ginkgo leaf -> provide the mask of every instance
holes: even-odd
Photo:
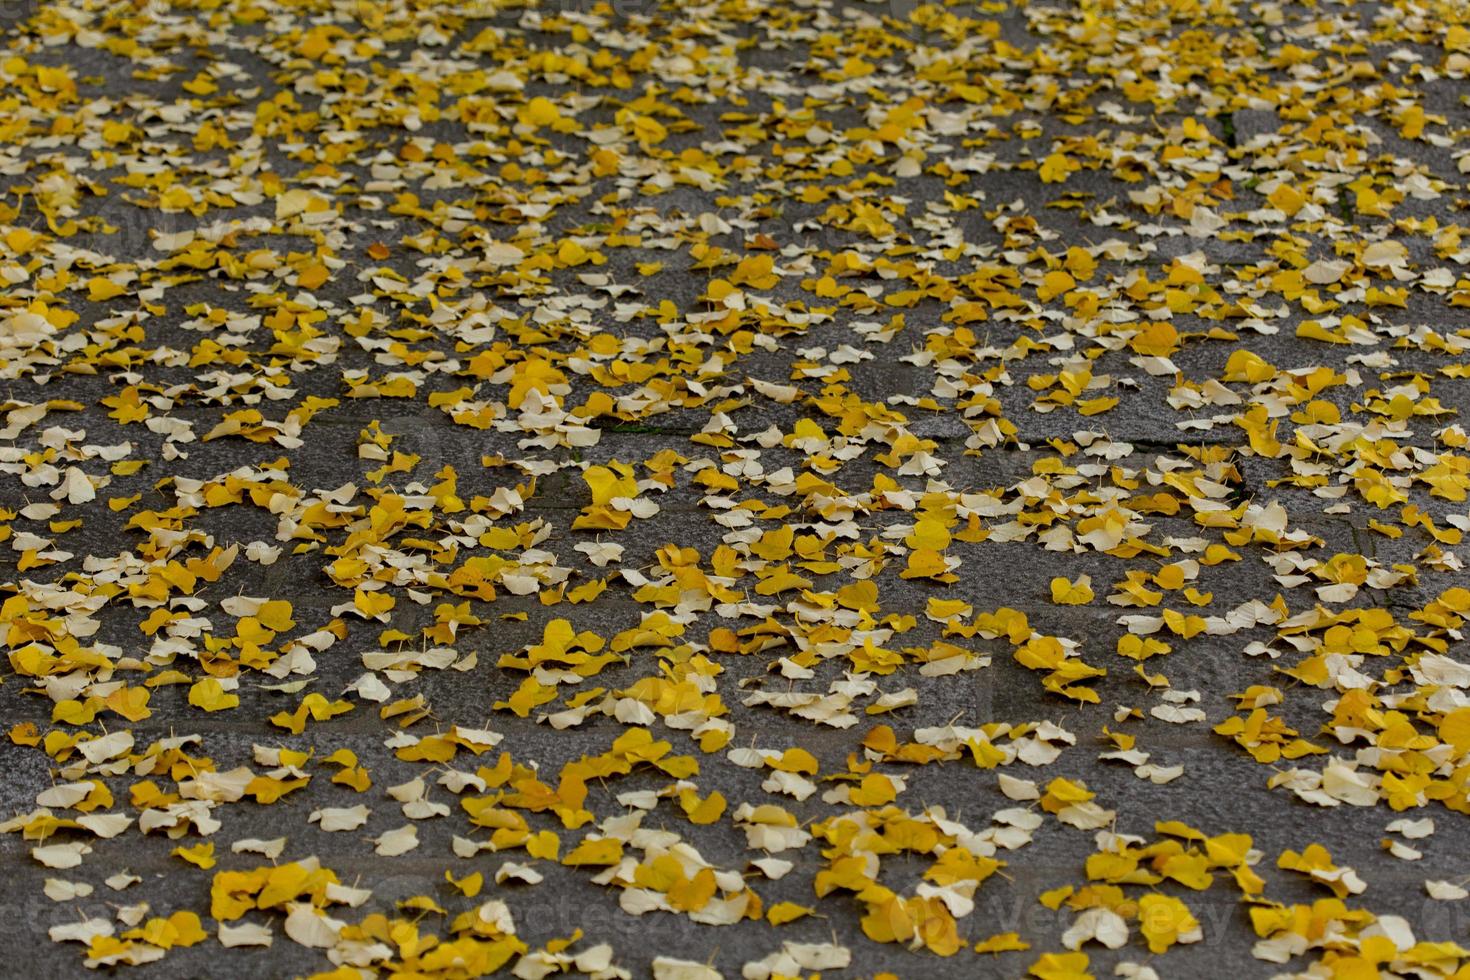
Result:
[[[1052,601],[1057,604],[1068,605],[1077,605],[1089,603],[1093,600],[1094,594],[1090,586],[1090,578],[1084,574],[1075,583],[1063,577],[1052,578],[1050,585]]]

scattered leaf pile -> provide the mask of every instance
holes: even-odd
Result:
[[[1470,976],[1470,831],[1470,592],[1459,553],[1470,524],[1470,299],[1469,6],[1454,2],[1015,2],[351,0],[57,1],[9,31],[0,54],[0,701],[6,728],[0,848],[11,915],[58,971],[158,963],[172,975],[652,977],[658,980],[853,975],[1437,977]]]

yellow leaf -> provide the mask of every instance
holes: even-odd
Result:
[[[295,623],[291,618],[292,606],[288,600],[271,600],[264,603],[256,613],[256,619],[267,628],[276,632],[284,632],[294,627]]]
[[[538,127],[551,125],[561,118],[561,114],[556,104],[544,97],[538,96],[531,100],[517,112],[518,118],[522,123]]]
[[[623,843],[615,838],[602,838],[594,840],[582,840],[561,862],[567,866],[606,866],[616,864],[621,860],[623,852]]]
[[[905,539],[905,543],[912,548],[936,551],[942,551],[949,546],[951,539],[950,533],[944,525],[936,520],[924,518],[917,521],[911,535]]]
[[[126,293],[126,288],[104,277],[93,277],[88,282],[88,300],[95,302],[104,301]]]
[[[870,773],[863,777],[860,785],[850,790],[849,798],[854,805],[868,807],[882,806],[893,801],[897,796],[897,789],[890,778],[880,773]]]
[[[559,838],[553,831],[544,830],[527,839],[524,846],[530,856],[546,860],[556,860],[558,855],[560,842]]]
[[[1078,952],[1071,953],[1045,953],[1030,967],[1029,974],[1041,980],[1094,980],[1094,975],[1088,972],[1089,959],[1086,954]]]
[[[1444,715],[1439,725],[1439,738],[1454,748],[1456,755],[1462,755],[1470,750],[1470,706],[1456,708]]]
[[[1042,282],[1037,288],[1037,295],[1040,300],[1047,301],[1064,294],[1076,286],[1076,281],[1068,272],[1060,270],[1053,270],[1045,274]]]
[[[1038,170],[1038,174],[1043,183],[1057,183],[1064,182],[1077,165],[1063,153],[1052,153],[1043,161]]]
[[[1140,930],[1148,942],[1151,953],[1162,954],[1177,942],[1192,942],[1201,938],[1199,924],[1185,904],[1176,897],[1159,894],[1148,894],[1140,898],[1138,908]]]
[[[387,621],[387,614],[396,604],[395,598],[384,591],[365,591],[359,588],[354,595],[353,606],[367,618],[376,618]]]
[[[473,898],[479,894],[483,886],[484,878],[481,872],[474,872],[457,881],[447,869],[445,875],[445,880],[466,897]]]
[[[1094,598],[1094,593],[1090,586],[1090,576],[1082,575],[1075,584],[1064,577],[1056,577],[1051,580],[1050,585],[1052,599],[1053,603],[1061,605],[1078,605],[1090,603]]]
[[[1031,948],[1031,944],[1021,939],[1017,932],[1007,932],[993,935],[988,938],[977,943],[973,950],[978,953],[996,953],[1014,951],[1024,951]]]
[[[726,799],[718,790],[702,801],[691,790],[681,796],[681,805],[690,821],[697,825],[709,825],[718,821],[726,809]]]
[[[130,721],[136,722],[150,717],[152,713],[148,706],[151,694],[147,689],[139,687],[123,687],[112,692],[104,701],[107,707]]]
[[[219,681],[212,677],[205,677],[191,686],[188,696],[189,704],[208,712],[231,709],[239,705],[239,695],[226,692]]]
[[[787,901],[778,903],[770,908],[767,913],[767,920],[773,925],[782,925],[805,917],[814,913],[814,909],[791,902]]]
[[[207,871],[215,866],[216,862],[214,855],[216,845],[212,842],[203,842],[192,847],[179,847],[172,850],[171,854]]]

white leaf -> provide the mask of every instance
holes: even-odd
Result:
[[[654,959],[652,965],[652,973],[654,980],[723,980],[723,975],[717,970],[705,964],[674,958],[661,956]]]
[[[272,946],[273,936],[268,926],[249,923],[234,925],[220,923],[218,930],[219,943],[226,948],[246,946]]]
[[[1426,893],[1433,899],[1444,901],[1457,901],[1470,897],[1470,891],[1460,886],[1447,881],[1435,880],[1425,880]]]
[[[291,903],[284,925],[285,932],[294,941],[301,945],[311,948],[329,948],[335,945],[339,937],[343,924],[319,912],[307,903]]]
[[[359,828],[365,824],[370,814],[370,809],[366,805],[360,804],[353,807],[343,808],[323,808],[312,812],[308,818],[309,822],[318,823],[321,830],[329,832],[351,831]]]
[[[413,850],[418,846],[417,828],[411,824],[385,833],[374,839],[375,851],[378,855],[391,857],[403,854]]]

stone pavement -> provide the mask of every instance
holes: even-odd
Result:
[[[317,0],[124,4],[86,1],[6,5],[0,256],[0,708],[2,936],[19,976],[138,970],[169,976],[749,976],[1452,976],[1469,967],[1470,658],[1460,633],[1470,601],[1457,552],[1468,515],[1465,178],[1470,12],[1463,4],[1158,2],[1027,3]]]

